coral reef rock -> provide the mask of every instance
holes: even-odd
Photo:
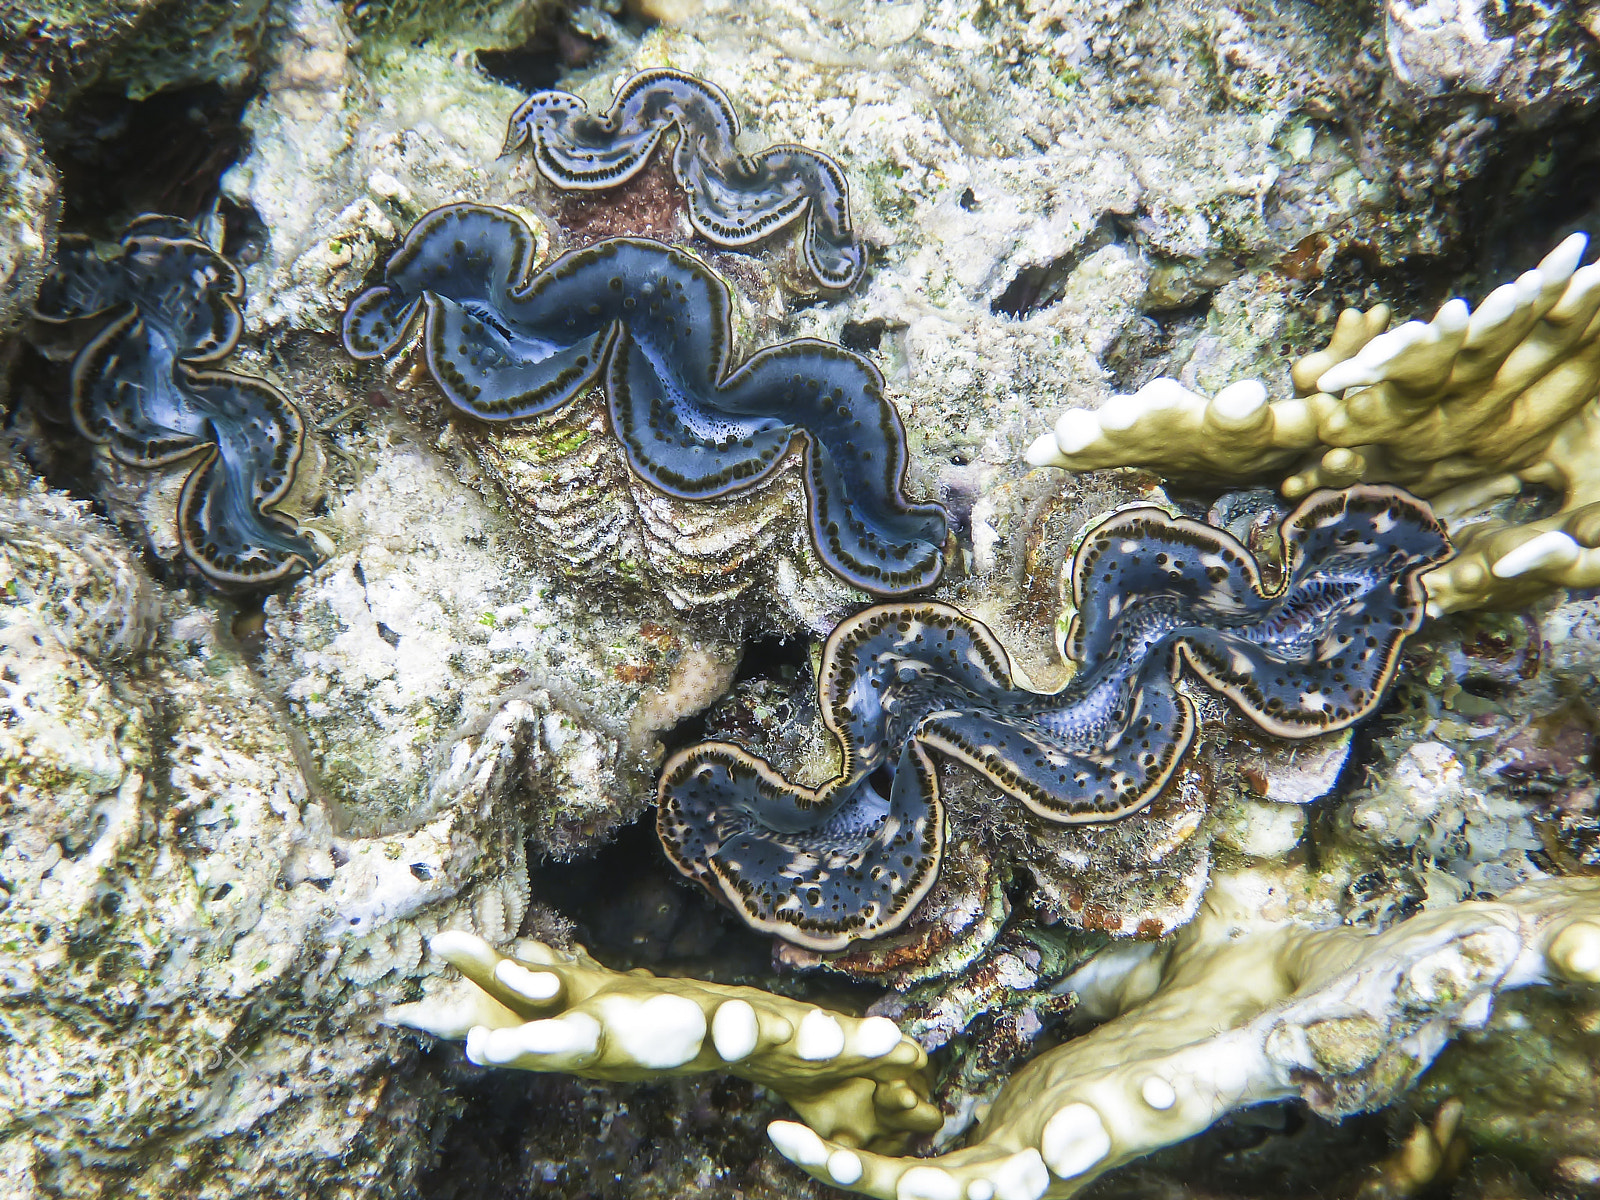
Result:
[[[378,891],[394,913],[459,893],[476,852],[451,840],[471,823],[455,816],[413,839],[353,840],[334,835],[326,810],[309,797],[285,734],[215,611],[159,594],[133,555],[84,506],[28,482],[7,462],[0,464],[0,510],[5,531],[0,598],[0,879],[0,973],[6,997],[0,1052],[9,1193],[238,1195],[256,1191],[363,1190],[416,1170],[424,1157],[410,1130],[429,1093],[394,1088],[391,1075],[411,1054],[391,1038],[327,1039],[316,1032],[324,1022],[347,1023],[368,1004],[336,970],[345,931],[369,928]],[[484,853],[494,878],[515,870],[514,855]],[[167,1147],[160,1156],[139,1152],[154,1140]]]
[[[739,650],[680,624],[669,612],[603,614],[534,567],[514,516],[490,507],[430,452],[408,444],[406,430],[397,429],[351,441],[373,459],[327,515],[340,552],[300,586],[267,602],[264,675],[284,703],[302,741],[308,777],[352,829],[385,830],[413,826],[476,804],[514,818],[544,853],[564,857],[596,843],[648,804],[658,734],[715,699],[731,680]]]
[[[1595,1190],[1595,871],[1600,870],[1595,495],[1596,277],[1570,233],[1595,226],[1597,6],[1442,0],[1016,0],[592,0],[39,0],[0,10],[0,992],[0,1192],[52,1197],[425,1196],[432,1200],[779,1200],[849,1187],[900,1200],[1017,1200],[1093,1186],[1110,1196],[1405,1195],[1454,1187],[1457,1200],[1534,1200]],[[796,341],[855,364],[903,426],[904,496],[944,507],[938,582],[898,603],[964,612],[1003,646],[1018,691],[1057,693],[1073,677],[1070,561],[1093,521],[1126,506],[1220,527],[1263,564],[1294,501],[1324,485],[1403,485],[1431,504],[1462,554],[1430,575],[1434,617],[1404,641],[1382,707],[1362,725],[1291,744],[1189,679],[1199,732],[1167,788],[1131,819],[1071,826],[1044,820],[944,754],[932,764],[946,819],[940,876],[898,929],[831,952],[760,937],[659,855],[648,812],[663,759],[707,737],[741,745],[805,789],[841,774],[803,649],[868,603],[819,553],[798,441],[755,487],[708,502],[663,492],[631,463],[604,386],[528,422],[480,422],[444,398],[419,337],[363,365],[340,348],[341,320],[428,213],[457,204],[514,214],[531,234],[534,266],[596,259],[609,239],[649,239],[725,286],[725,363]],[[323,562],[266,590],[211,589],[179,563],[182,479],[94,455],[38,402],[72,387],[20,334],[67,225],[104,241],[146,210],[177,213],[247,281],[229,372],[265,379],[300,411],[319,483],[291,509]],[[617,150],[632,178],[588,190],[548,154],[501,152],[518,106],[559,96],[577,154]],[[498,1071],[381,1018],[449,1009],[474,1059],[557,1070]],[[1026,449],[1066,407],[1086,442],[1050,440],[1076,473],[1025,464]],[[1288,1165],[1253,1192],[1227,1174],[1245,1160]],[[670,122],[628,108],[643,95],[697,108]],[[611,108],[639,139],[590,136]]]

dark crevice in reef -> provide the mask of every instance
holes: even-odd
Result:
[[[869,355],[875,354],[879,349],[883,335],[887,328],[887,322],[879,317],[863,322],[848,322],[841,329],[839,339],[840,344],[850,350]]]
[[[482,1069],[466,1062],[458,1044],[441,1043],[423,1058],[422,1068],[439,1079],[452,1098],[452,1111],[434,1124],[435,1162],[418,1180],[413,1194],[421,1200],[652,1200],[699,1196],[782,1196],[805,1200],[838,1194],[799,1175],[768,1148],[764,1127],[769,1120],[794,1117],[778,1097],[742,1080],[725,1078],[707,1087],[698,1079],[641,1085],[593,1083],[565,1075]]]
[[[3,434],[14,443],[23,461],[50,486],[88,504],[94,513],[120,529],[129,546],[140,554],[143,564],[153,579],[176,586],[183,586],[182,571],[154,555],[136,529],[122,526],[107,507],[95,482],[94,447],[79,435],[72,424],[69,407],[71,363],[49,360],[24,339],[17,339],[15,353],[0,393],[8,396],[9,406],[4,415]]]
[[[572,28],[569,13],[563,13],[540,28],[528,41],[514,47],[500,49],[488,48],[475,51],[476,63],[480,71],[497,82],[528,93],[556,88],[567,72],[591,65],[608,43]],[[635,32],[644,31],[642,24]]]
[[[754,640],[747,645],[735,678],[735,685],[752,679],[771,679],[786,682],[809,676],[809,641],[803,637],[786,638],[779,636],[769,636]]]
[[[91,91],[78,98],[62,115],[47,123],[41,131],[48,153],[60,172],[64,202],[61,227],[104,239],[114,236],[130,217],[146,212],[160,212],[192,219],[207,211],[217,194],[221,176],[238,158],[246,141],[240,121],[249,93],[230,92],[212,84],[161,92],[141,101],[132,101],[120,92]]]
[[[1486,290],[1539,259],[1564,236],[1577,229],[1600,235],[1600,206],[1595,188],[1600,182],[1600,109],[1592,105],[1582,119],[1559,121],[1543,129],[1500,130],[1488,148],[1488,162],[1463,186],[1458,209],[1463,226],[1459,262],[1441,263],[1441,268],[1477,273]]]
[[[266,249],[269,231],[253,206],[236,204],[225,198],[218,198],[216,209],[223,230],[223,244],[220,248],[221,254],[242,269],[259,261]]]
[[[784,994],[801,996],[850,1012],[862,1011],[882,994],[883,989],[823,975],[779,974],[773,963],[774,940],[752,929],[671,866],[660,848],[653,804],[642,819],[621,829],[615,839],[585,859],[568,863],[535,860],[530,848],[530,874],[533,900],[555,909],[575,923],[574,939],[605,965],[616,970],[646,969],[660,974],[758,986]]]
[[[663,854],[656,834],[653,805],[643,819],[623,828],[615,839],[588,858],[570,863],[530,862],[533,897],[575,921],[577,940],[604,964],[620,971],[640,967],[672,974],[701,974],[709,969],[711,978],[742,980],[770,974],[770,940],[753,932],[672,868]],[[610,881],[605,887],[595,887],[596,880]]]
[[[1093,230],[1068,253],[1044,264],[1031,264],[1022,268],[991,303],[991,310],[994,314],[1020,318],[1060,301],[1071,273],[1087,258],[1105,246],[1123,241],[1127,235],[1127,227],[1123,219],[1108,213],[1102,215]]]
[[[1515,275],[1529,263],[1534,263],[1570,232],[1583,230],[1593,239],[1585,261],[1595,260],[1594,239],[1600,236],[1600,117],[1592,117],[1583,124],[1516,141],[1476,183],[1482,189],[1483,203],[1466,208],[1468,219],[1476,222],[1465,241],[1469,264],[1482,283],[1478,294]]]
[[[1101,363],[1109,371],[1112,385],[1118,393],[1131,393],[1158,376],[1176,374],[1192,351],[1194,341],[1203,330],[1212,305],[1212,293],[1206,293],[1188,305],[1169,309],[1148,311],[1130,323],[1101,356]]]
[[[1460,188],[1438,194],[1438,226],[1445,249],[1440,255],[1410,255],[1386,264],[1376,246],[1335,234],[1336,247],[1325,270],[1315,273],[1297,303],[1314,314],[1313,327],[1324,326],[1326,311],[1388,303],[1397,322],[1412,317],[1428,318],[1445,301],[1459,294],[1475,301],[1543,256],[1568,234],[1580,230],[1600,236],[1600,110],[1591,115],[1547,128],[1500,132],[1486,151],[1486,163],[1468,174]],[[1416,128],[1432,129],[1447,118],[1443,114],[1431,116]]]
[[[777,634],[756,639],[746,644],[729,695],[739,685],[755,679],[770,679],[801,690],[809,688],[809,641],[802,637],[789,638]],[[669,729],[658,735],[665,756],[693,744],[706,740],[708,710],[703,710],[682,718]]]
[[[1203,1133],[1137,1161],[1096,1181],[1081,1193],[1083,1200],[1152,1200],[1173,1195],[1172,1181],[1182,1179],[1185,1195],[1227,1196],[1231,1200],[1277,1200],[1281,1197],[1353,1196],[1357,1192],[1351,1181],[1390,1151],[1394,1143],[1387,1114],[1363,1114],[1334,1123],[1318,1116],[1298,1100],[1246,1108],[1223,1118]],[[1416,1193],[1418,1198],[1449,1193],[1424,1189]]]
[[[603,45],[564,28],[544,32],[523,45],[509,49],[481,49],[474,53],[479,69],[496,82],[530,93],[555,87],[567,71],[585,65]]]
[[[809,662],[810,642],[806,638],[771,635],[758,638],[746,644],[729,695],[740,685],[759,679],[772,680],[803,693],[811,687]],[[665,756],[706,739],[708,710],[684,717],[658,736]]]

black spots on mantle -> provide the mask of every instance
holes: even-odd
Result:
[[[1014,686],[1001,649],[984,626],[954,608],[934,603],[881,605],[840,624],[824,648],[818,700],[844,754],[842,773],[815,789],[795,784],[741,746],[710,742],[675,754],[661,777],[659,830],[669,859],[739,911],[752,926],[817,949],[834,949],[903,925],[938,871],[944,815],[930,753],[963,762],[1043,819],[1068,823],[1107,821],[1134,814],[1161,793],[1194,739],[1195,703],[1176,686],[1185,669],[1228,698],[1257,725],[1278,737],[1301,738],[1346,727],[1372,710],[1392,677],[1401,643],[1421,622],[1424,598],[1418,576],[1449,553],[1448,541],[1427,507],[1396,488],[1362,487],[1312,495],[1280,526],[1286,573],[1279,587],[1265,587],[1255,557],[1228,532],[1148,506],[1113,513],[1085,535],[1072,573],[1078,610],[1070,650],[1081,669],[1061,693],[1043,696]]]

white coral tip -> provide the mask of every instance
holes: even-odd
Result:
[[[838,1149],[829,1154],[826,1164],[828,1173],[834,1183],[841,1186],[851,1186],[860,1179],[864,1171],[863,1163],[859,1155],[847,1149]]]
[[[1174,379],[1162,377],[1151,381],[1131,395],[1112,396],[1096,413],[1100,429],[1119,432],[1128,430],[1151,413],[1185,407],[1200,408],[1204,403],[1202,398],[1185,388]]]
[[[486,1019],[493,1019],[492,1010],[486,1012],[485,1007],[494,1004],[480,993],[474,998],[453,1002],[436,998],[393,1006],[385,1010],[381,1018],[385,1023],[406,1026],[440,1038],[457,1040],[466,1036]]]
[[[1357,353],[1355,360],[1373,371],[1386,366],[1414,346],[1436,340],[1438,334],[1429,323],[1412,320],[1376,337]]]
[[[583,1013],[569,1013],[557,1018],[535,1021],[504,1029],[489,1029],[480,1025],[469,1032],[466,1049],[468,1060],[482,1066],[501,1066],[513,1064],[526,1057],[545,1057],[580,1058],[594,1054],[598,1047],[602,1026],[592,1017]]]
[[[1568,236],[1539,263],[1539,269],[1551,282],[1564,281],[1572,275],[1581,261],[1587,246],[1588,238],[1585,233],[1579,232]]]
[[[1471,315],[1470,307],[1464,299],[1455,298],[1446,302],[1438,311],[1431,324],[1435,331],[1446,336],[1461,333],[1468,327]]]
[[[1213,412],[1225,423],[1240,423],[1255,416],[1267,402],[1267,390],[1261,382],[1256,380],[1241,380],[1227,386],[1217,393],[1210,405]]]
[[[954,1176],[940,1168],[928,1166],[917,1166],[909,1169],[900,1178],[896,1187],[896,1200],[961,1200],[962,1188]]]
[[[459,965],[464,962],[472,963],[484,960],[497,961],[499,957],[487,941],[473,933],[457,930],[445,930],[428,937],[428,945],[432,952],[453,965]]]
[[[1514,286],[1517,292],[1521,303],[1530,304],[1537,300],[1544,291],[1546,280],[1540,269],[1534,268],[1523,273],[1515,282]]]
[[[1560,569],[1572,566],[1582,554],[1582,547],[1569,535],[1559,530],[1549,530],[1518,546],[1494,562],[1491,569],[1494,576],[1501,579],[1511,579],[1533,571],[1551,568]]]
[[[530,970],[517,962],[502,959],[494,968],[494,978],[505,988],[523,998],[538,1003],[548,1002],[556,998],[561,992],[561,978],[552,972]]]
[[[1087,449],[1103,437],[1103,430],[1097,414],[1081,408],[1070,408],[1059,417],[1052,432],[1060,454],[1075,455]]]
[[[1036,467],[1045,467],[1049,466],[1066,467],[1070,465],[1070,460],[1065,457],[1054,434],[1044,434],[1029,445],[1024,454],[1024,460],[1028,465]]]
[[[1151,1108],[1164,1111],[1173,1107],[1177,1099],[1176,1092],[1171,1083],[1159,1076],[1152,1075],[1146,1078],[1141,1085],[1141,1096]]]
[[[989,1171],[993,1200],[1040,1200],[1050,1187],[1049,1172],[1042,1157],[1037,1150],[1030,1148],[1011,1156]],[[969,1184],[968,1197],[972,1200],[972,1188]]]
[[[1119,395],[1109,398],[1096,414],[1100,428],[1105,431],[1123,432],[1131,428],[1151,410],[1163,406],[1150,403],[1142,390],[1130,395]]]
[[[487,1027],[479,1025],[471,1028],[467,1033],[465,1041],[465,1050],[467,1058],[474,1063],[481,1065],[486,1065],[486,1059],[485,1052],[488,1040],[493,1031]]]
[[[826,1061],[834,1058],[843,1052],[845,1044],[844,1030],[836,1018],[820,1009],[812,1009],[801,1021],[794,1040],[794,1049],[796,1056],[805,1061]]]
[[[806,1125],[796,1122],[778,1120],[770,1123],[767,1128],[769,1138],[777,1150],[786,1158],[800,1166],[814,1168],[821,1167],[827,1163],[830,1152],[823,1140]]]
[[[1563,300],[1569,302],[1575,299],[1580,300],[1600,287],[1600,262],[1589,264],[1578,269],[1573,276]]]
[[[699,1055],[708,1028],[702,1008],[688,997],[660,993],[644,1001],[616,1005],[616,1010],[605,1013],[612,1048],[640,1066],[658,1070],[672,1069],[688,1063]]]
[[[724,1062],[738,1062],[749,1056],[758,1047],[759,1025],[757,1015],[752,1005],[742,999],[733,999],[720,1004],[713,1017],[711,1030],[714,1047]]]
[[[1600,983],[1600,926],[1590,921],[1578,921],[1566,927],[1553,939],[1547,952],[1550,963],[1567,979]]]
[[[1436,341],[1438,336],[1430,326],[1420,321],[1411,321],[1372,339],[1355,357],[1333,365],[1317,381],[1318,390],[1335,394],[1351,387],[1368,386],[1385,378],[1384,368],[1411,347],[1421,342]]]
[[[1469,336],[1486,333],[1508,320],[1516,312],[1519,298],[1515,286],[1508,284],[1496,288],[1481,302],[1470,323]]]
[[[1323,373],[1316,381],[1316,387],[1318,391],[1331,394],[1337,394],[1351,387],[1365,386],[1374,381],[1372,373],[1356,360],[1352,359],[1336,364]]]
[[[1111,1138],[1097,1110],[1085,1103],[1073,1103],[1062,1108],[1051,1117],[1041,1136],[1041,1151],[1043,1159],[1051,1171],[1061,1178],[1069,1179],[1088,1171],[1111,1152]]]
[[[891,1020],[880,1016],[868,1017],[856,1028],[851,1047],[855,1053],[867,1058],[880,1058],[894,1050],[901,1042],[900,1028]]]

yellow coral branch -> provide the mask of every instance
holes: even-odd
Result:
[[[481,1065],[566,1073],[597,1080],[634,1081],[720,1070],[766,1086],[781,1095],[812,1127],[825,1131],[836,1151],[853,1153],[856,1147],[898,1148],[909,1133],[937,1130],[944,1118],[927,1098],[926,1053],[885,1017],[854,1018],[751,988],[612,971],[582,952],[563,952],[539,942],[522,942],[518,959],[504,955],[475,935],[452,931],[431,938],[430,948],[460,970],[471,984],[455,996],[396,1006],[387,1019],[447,1038],[465,1038],[468,1058]],[[843,1169],[849,1160],[842,1152],[835,1163]]]
[[[1027,1200],[1070,1196],[1112,1167],[1200,1132],[1231,1109],[1299,1095],[1324,1114],[1338,1116],[1382,1106],[1410,1084],[1456,1030],[1482,1025],[1499,990],[1550,980],[1600,982],[1600,881],[1562,880],[1530,885],[1496,903],[1468,903],[1413,918],[1377,936],[1349,929],[1255,928],[1243,911],[1224,911],[1216,888],[1201,916],[1173,941],[1142,955],[1125,951],[1120,967],[1094,963],[1068,982],[1121,1016],[1031,1061],[1009,1081],[984,1121],[977,1144],[936,1158],[908,1159],[863,1152],[854,1155],[862,1173],[852,1182],[830,1174],[834,1143],[787,1122],[770,1130],[779,1149],[814,1177],[883,1200]]]
[[[522,942],[520,958],[507,957],[472,935],[447,932],[431,945],[471,981],[457,997],[399,1006],[389,1018],[445,1037],[464,1038],[474,1062],[628,1082],[719,1069],[771,1087],[792,1104],[806,1123],[775,1121],[768,1130],[778,1150],[819,1180],[884,1200],[1029,1200],[1068,1196],[1120,1163],[1196,1134],[1233,1109],[1298,1095],[1328,1116],[1381,1107],[1409,1085],[1457,1030],[1482,1026],[1499,991],[1544,982],[1600,982],[1600,879],[1559,879],[1532,883],[1495,902],[1470,902],[1414,917],[1380,934],[1262,922],[1246,888],[1218,880],[1199,918],[1168,943],[1122,946],[1096,958],[1065,983],[1080,995],[1084,1011],[1112,1019],[1027,1063],[1007,1084],[984,1119],[977,1144],[931,1159],[893,1157],[906,1132],[936,1129],[941,1115],[926,1098],[925,1053],[885,1018],[850,1018],[755,989],[611,971],[583,954]]]

